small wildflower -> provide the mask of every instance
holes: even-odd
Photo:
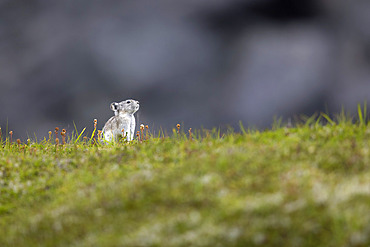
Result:
[[[66,138],[66,131],[64,128],[61,133],[62,139],[62,144],[65,145],[66,141],[65,142]]]
[[[93,123],[94,121],[94,127],[93,136],[94,142],[96,142],[95,138],[96,132],[95,134],[97,127],[97,119],[94,119]]]
[[[176,125],[177,129],[177,133],[179,134],[180,132],[180,124],[178,124]]]
[[[123,129],[121,130],[122,134],[124,140],[126,136],[125,130]]]
[[[49,140],[51,140],[52,131],[50,131],[48,132],[49,136]]]
[[[20,145],[21,144],[21,140],[19,139],[17,139],[17,144]]]
[[[55,138],[55,142],[58,147],[59,144],[59,139],[57,138]]]
[[[144,140],[144,127],[145,129],[144,124],[142,124],[140,125],[141,139]]]
[[[85,136],[84,135],[83,139],[86,144],[87,141],[87,137]]]
[[[98,130],[98,140],[101,140],[101,136],[102,132],[101,130]]]
[[[13,131],[11,131],[9,132],[10,138],[10,143],[12,143],[12,141]]]
[[[191,142],[192,138],[192,128],[189,128],[189,139]]]
[[[137,131],[136,135],[138,139],[139,142],[141,142],[140,135],[140,131]]]
[[[148,140],[148,138],[149,126],[147,125],[145,126],[146,130],[146,140]]]
[[[57,126],[55,129],[55,134],[57,139],[59,128]]]

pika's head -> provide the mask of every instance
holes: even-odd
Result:
[[[139,110],[139,101],[133,100],[134,99],[130,99],[117,103],[115,102],[111,103],[110,107],[113,112],[114,110],[115,115],[122,113],[134,114],[135,112]]]

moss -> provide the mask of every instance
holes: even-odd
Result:
[[[330,125],[303,125],[296,128],[279,128],[263,131],[244,131],[243,134],[230,132],[222,136],[218,131],[193,131],[191,141],[185,133],[175,131],[172,137],[152,136],[141,142],[98,145],[70,138],[68,144],[56,146],[53,140],[18,145],[5,143],[0,149],[0,246],[7,246],[260,246],[368,246],[370,242],[370,210],[368,206],[370,195],[370,126],[363,124],[341,123]]]

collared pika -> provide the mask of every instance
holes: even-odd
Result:
[[[111,110],[114,112],[115,116],[111,117],[106,123],[103,128],[102,133],[103,131],[103,139],[109,142],[116,141],[118,137],[123,135],[122,131],[124,131],[124,135],[125,135],[128,141],[132,141],[134,136],[135,130],[135,120],[134,113],[139,110],[139,102],[133,99],[129,99],[118,103],[114,102],[110,105]]]

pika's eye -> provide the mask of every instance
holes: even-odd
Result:
[[[129,100],[125,102],[128,104],[130,104],[132,102]]]

